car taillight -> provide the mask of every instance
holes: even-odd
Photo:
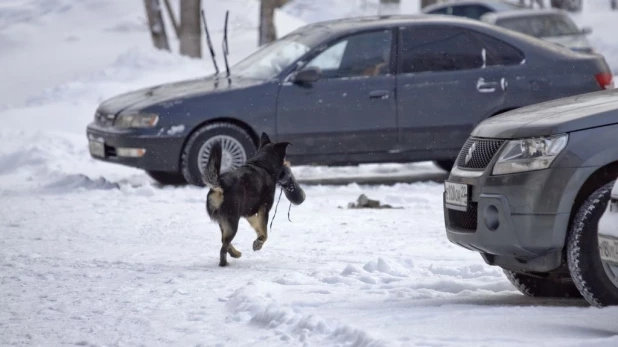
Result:
[[[603,72],[605,73],[599,73],[595,75],[595,78],[599,85],[602,89],[610,89],[614,88],[614,84],[613,77],[612,73],[608,72]]]

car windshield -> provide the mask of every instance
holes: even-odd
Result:
[[[568,35],[578,35],[580,32],[577,27],[572,21],[565,17],[560,15],[534,15],[536,16],[506,18],[500,19],[496,24],[502,27],[536,37],[548,37]]]
[[[310,47],[296,39],[295,35],[269,43],[251,55],[231,67],[231,72],[235,75],[249,78],[262,79],[271,79],[278,75],[281,71],[289,66],[293,62],[309,51]]]

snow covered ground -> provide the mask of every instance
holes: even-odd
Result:
[[[242,222],[234,245],[245,254],[224,269],[218,267],[219,228],[207,219],[204,209],[205,190],[192,187],[159,188],[139,170],[94,161],[88,155],[84,130],[99,102],[115,94],[148,85],[203,75],[211,71],[210,61],[188,59],[151,49],[140,1],[9,0],[0,3],[0,135],[0,345],[157,346],[179,345],[188,346],[510,346],[535,344],[557,346],[611,346],[618,345],[617,308],[592,309],[581,300],[532,300],[518,293],[497,268],[486,266],[478,255],[448,243],[444,234],[441,200],[442,186],[437,183],[400,184],[393,186],[306,186],[307,200],[302,206],[292,207],[289,223],[283,198],[267,242],[261,252],[250,251],[254,235],[246,222]],[[215,42],[220,42],[223,11],[231,9],[231,61],[236,61],[255,49],[257,4],[254,0],[205,1]],[[440,172],[429,163],[368,165],[357,168],[294,167],[299,178],[350,176],[362,174],[390,175],[398,170]],[[594,26],[596,36],[608,52],[617,48],[608,23],[618,25],[599,3],[579,17]],[[314,12],[315,16],[286,8],[277,14],[280,34],[330,14]],[[390,210],[349,210],[344,207],[363,193],[399,208]],[[344,13],[344,0],[332,0],[331,13]]]
[[[1,280],[0,315],[0,345],[169,346],[304,346],[517,346],[534,344],[561,346],[609,346],[618,344],[617,309],[589,309],[583,301],[533,300],[518,294],[497,269],[484,265],[477,255],[450,244],[444,236],[440,206],[441,185],[433,183],[384,187],[308,187],[306,203],[291,210],[291,224],[286,217],[287,204],[282,202],[265,246],[259,253],[249,250],[255,234],[244,221],[234,242],[243,255],[227,268],[218,268],[219,230],[204,216],[204,191],[196,188],[158,189],[151,186],[114,188],[102,185],[2,197],[0,253]],[[404,209],[382,210],[339,210],[362,193]]]

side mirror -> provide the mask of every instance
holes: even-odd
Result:
[[[591,34],[592,32],[592,28],[590,27],[584,27],[581,29],[581,33],[585,35]]]
[[[321,77],[321,71],[319,68],[315,67],[309,67],[307,68],[302,70],[296,73],[293,79],[295,83],[303,84],[312,83],[318,81]]]

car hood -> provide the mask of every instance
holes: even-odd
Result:
[[[122,111],[129,111],[133,110],[138,111],[147,107],[168,102],[175,102],[187,98],[212,94],[216,94],[238,90],[261,84],[267,81],[237,77],[232,77],[228,78],[220,76],[211,76],[209,77],[196,79],[160,85],[141,89],[121,94],[108,99],[101,103],[99,110],[106,113],[116,114]]]
[[[618,88],[607,91],[603,91],[579,95],[550,101],[520,108],[486,120],[480,123],[472,132],[472,136],[492,138],[503,138],[508,139],[552,135],[614,124],[618,124]]]

